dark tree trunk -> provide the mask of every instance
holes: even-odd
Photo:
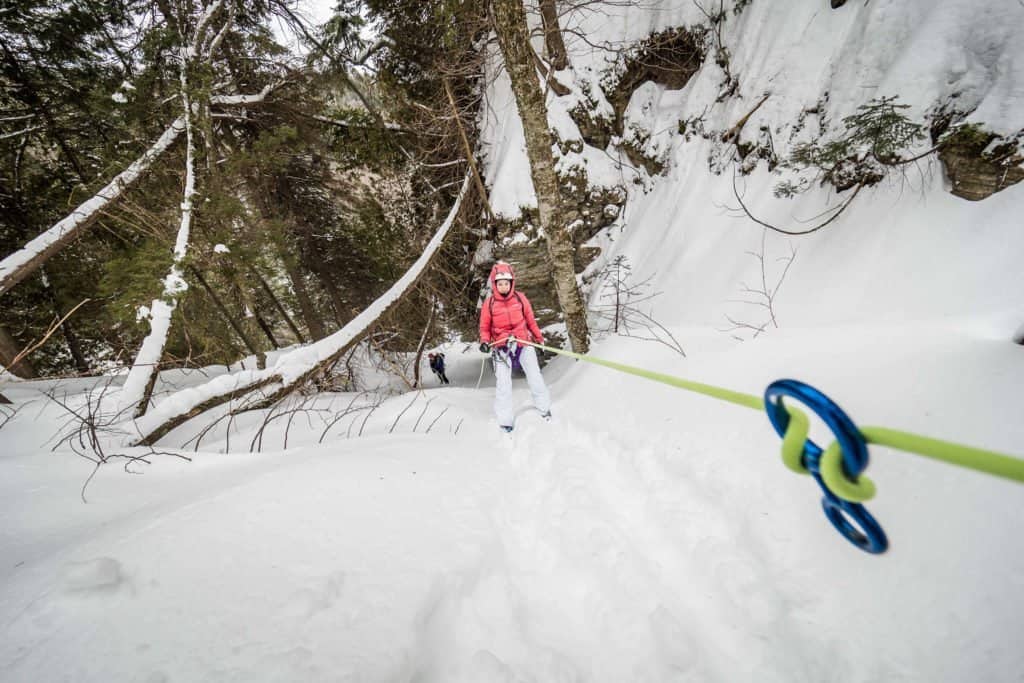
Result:
[[[332,306],[336,323],[339,329],[347,322],[350,317],[350,312],[342,299],[341,294],[333,275],[329,269],[318,263],[319,264],[310,264],[313,271],[316,275],[319,282],[327,293]]]
[[[297,300],[301,314],[311,337],[313,341],[324,338],[326,334],[324,326],[308,292],[303,275],[292,261],[289,255],[282,253],[282,260]]]
[[[270,286],[258,271],[254,267],[250,267],[250,270],[259,283],[294,335],[299,343],[307,342],[302,333]]]
[[[495,28],[510,78],[525,135],[532,180],[537,197],[541,225],[545,233],[556,291],[573,349],[582,354],[588,350],[588,332],[585,308],[577,285],[574,264],[574,245],[567,227],[558,180],[551,151],[552,139],[549,129],[546,107],[533,64],[533,51],[530,45],[525,13],[521,0],[493,0],[492,5]]]
[[[258,325],[270,342],[274,349],[279,349],[281,346],[276,339],[274,335],[271,327],[264,318],[260,314],[258,310],[253,309],[253,313]]]
[[[10,372],[16,376],[25,379],[34,379],[39,376],[27,358],[23,359],[13,366],[9,365],[17,356],[21,352],[22,347],[4,325],[0,325],[0,363]]]
[[[61,323],[61,329],[71,355],[79,372],[84,374],[90,372],[90,367],[85,357],[77,336],[69,319]],[[43,272],[43,285],[55,316],[58,320],[63,318],[65,314],[61,307],[59,294]]]
[[[202,275],[198,269],[193,266],[189,266],[190,271],[209,296],[226,321],[236,334],[242,341],[249,352],[254,355],[259,353],[257,347],[249,337],[240,323],[230,312],[220,298]]]
[[[69,321],[64,321],[61,325],[62,331],[70,353],[75,363],[75,367],[79,373],[84,374],[89,373],[91,369],[89,364],[83,353],[78,337]]]
[[[546,53],[552,69],[557,71],[564,69],[568,66],[567,53],[558,21],[558,14],[555,0],[540,0],[540,10],[544,33]]]

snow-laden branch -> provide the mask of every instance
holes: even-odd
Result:
[[[359,127],[365,127],[364,124],[352,124],[351,122],[341,119],[336,119],[320,115],[312,115],[310,118],[319,122],[342,128]],[[388,130],[400,132],[410,132],[403,128],[397,124],[391,123],[386,123],[384,127]]]
[[[150,330],[142,343],[117,400],[116,415],[132,408],[136,417],[146,412],[150,393],[169,334],[172,316],[179,298],[188,287],[181,270],[181,264],[185,257],[189,240],[194,198],[196,193],[195,146],[192,121],[193,113],[188,80],[188,60],[183,60],[180,75],[182,105],[185,111],[184,115],[186,136],[185,185],[181,207],[181,218],[175,244],[171,269],[165,279],[161,298],[154,299],[149,310]]]
[[[446,218],[416,261],[400,279],[366,309],[337,332],[318,341],[280,356],[272,368],[219,376],[204,384],[179,391],[164,399],[142,417],[122,426],[123,430],[133,435],[135,445],[145,445],[154,443],[174,428],[204,411],[262,388],[271,386],[275,389],[257,405],[274,402],[323,368],[331,364],[374,325],[378,319],[410,290],[440,247],[455,221],[471,181],[471,176],[467,174],[457,199]]]
[[[205,9],[203,15],[198,22],[193,35],[192,39],[185,52],[185,59],[187,60],[198,56],[200,46],[207,27],[212,20],[213,16],[221,7],[223,3],[222,0],[216,0]]]
[[[163,154],[186,128],[183,116],[173,122],[156,142],[140,157],[92,197],[81,204],[67,216],[28,243],[22,248],[0,261],[0,296],[38,269],[52,256],[60,251],[93,223],[103,210],[115,201],[147,171],[155,160]],[[210,97],[211,104],[228,106],[260,103],[283,82],[266,85],[261,92],[254,95],[224,95]]]
[[[212,59],[213,55],[234,23],[236,11],[235,5],[231,5],[229,9],[229,15],[220,30],[209,43],[206,50],[206,57],[208,60]]]
[[[268,95],[277,87],[281,86],[281,82],[269,84],[262,89],[261,92],[254,95],[225,95],[213,96],[209,99],[211,104],[222,105],[239,105],[259,103],[265,100]]]
[[[66,217],[29,242],[22,248],[0,261],[0,294],[4,293],[40,267],[52,256],[74,239],[98,217],[101,212],[142,176],[157,158],[165,152],[185,128],[184,116],[174,121],[154,144],[140,157],[91,198],[81,204]]]

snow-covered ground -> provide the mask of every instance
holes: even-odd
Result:
[[[532,410],[524,382],[516,380],[517,429],[501,436],[491,415],[493,381],[470,346],[445,348],[453,386],[400,395],[324,427],[358,396],[324,395],[266,427],[260,452],[248,453],[263,415],[216,424],[196,446],[196,436],[217,414],[169,434],[148,464],[111,461],[79,493],[94,467],[50,440],[67,413],[39,393],[54,383],[16,383],[2,389],[21,409],[0,431],[0,678],[5,681],[786,681],[1021,681],[1024,670],[1024,543],[1017,520],[1024,498],[1021,485],[884,448],[873,448],[869,472],[880,492],[867,506],[887,531],[892,548],[882,556],[866,555],[838,536],[821,512],[816,484],[781,465],[778,439],[764,414],[560,357],[546,367],[556,418],[547,424]],[[604,238],[608,256],[626,255],[638,281],[653,276],[653,315],[682,343],[686,358],[659,344],[602,334],[593,345],[595,355],[757,395],[777,378],[796,377],[829,393],[862,426],[886,426],[1024,457],[1024,348],[1010,341],[1024,320],[1024,232],[1019,228],[1024,189],[1017,185],[977,204],[949,196],[934,160],[900,180],[864,190],[839,221],[799,240],[770,235],[763,242],[769,282],[797,250],[773,305],[778,325],[757,336],[728,322],[764,323],[763,308],[744,303],[743,285],[759,286],[763,229],[735,215],[730,173],[709,173],[710,143],[677,135],[671,121],[697,113],[713,99],[722,73],[710,60],[681,92],[644,88],[650,107],[630,107],[635,124],[665,134],[653,141],[670,162],[667,177],[633,183],[624,218]],[[706,126],[726,130],[769,88],[773,94],[745,130],[788,125],[828,89],[837,120],[874,94],[899,93],[921,116],[957,74],[981,112],[1010,131],[1024,126],[1024,43],[1006,38],[1024,19],[1017,3],[855,1],[833,12],[826,2],[754,2],[724,31],[746,99],[709,108]],[[505,109],[492,110],[490,180],[504,207],[522,206],[524,161]],[[701,19],[692,3],[666,3],[613,20],[592,12],[581,16],[592,40],[641,37],[652,29]],[[742,180],[751,209],[779,222],[812,216],[838,200],[822,188],[789,202],[770,196],[775,179],[762,168]],[[79,379],[54,394],[80,406],[89,383]],[[580,72],[601,61],[574,44],[574,67]],[[204,378],[178,374],[163,387],[198,385]],[[506,93],[494,92],[491,103],[513,106]],[[830,439],[816,423],[811,433],[820,444]]]

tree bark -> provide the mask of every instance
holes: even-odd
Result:
[[[172,265],[164,281],[162,296],[152,302],[150,310],[150,330],[141,345],[118,398],[118,414],[133,406],[133,415],[136,419],[146,412],[169,334],[173,314],[179,299],[189,287],[183,276],[182,265],[188,249],[196,194],[196,129],[204,127],[203,120],[208,119],[210,102],[209,90],[204,86],[200,72],[211,56],[201,54],[199,49],[204,43],[209,21],[221,4],[217,0],[206,9],[191,40],[187,45],[181,33],[180,94],[186,138],[185,180],[181,208],[181,217],[174,247]],[[183,25],[187,10],[183,7],[178,26]]]
[[[306,343],[306,340],[300,330],[291,317],[289,313],[263,277],[253,266],[249,266],[249,270],[258,281],[294,335],[299,343]]]
[[[321,339],[326,336],[325,328],[317,310],[310,296],[302,273],[293,262],[290,254],[282,253],[281,258],[295,294],[302,317],[313,341]]]
[[[242,341],[249,353],[254,355],[258,353],[256,346],[246,333],[241,325],[230,312],[206,280],[198,269],[193,266],[188,266],[193,275],[207,293],[228,324]]]
[[[8,365],[21,351],[21,346],[5,326],[0,325],[0,363],[10,372],[14,375],[23,379],[36,379],[38,376],[34,368],[27,358],[24,358],[12,367]]]
[[[540,0],[540,12],[543,26],[546,52],[552,69],[557,71],[567,68],[568,64],[567,53],[558,21],[558,14],[555,0]]]
[[[484,207],[489,225],[493,225],[495,222],[488,195],[477,165],[474,154],[464,127],[448,78],[444,76],[443,84],[460,137],[467,162],[470,166],[479,195]]]
[[[170,125],[153,145],[126,169],[113,178],[108,184],[64,218],[29,242],[24,247],[0,260],[0,296],[37,270],[53,256],[62,250],[93,225],[106,208],[117,200],[146,174],[152,165],[171,145],[185,129],[185,117],[180,117]],[[225,95],[207,96],[208,102],[220,106],[243,106],[262,103],[275,88],[281,85],[284,81],[265,86],[262,91],[254,95]],[[214,10],[222,5],[221,0],[216,0],[206,8],[204,20],[208,21]],[[197,39],[190,47],[194,49],[190,54],[197,54],[205,36],[205,32],[197,34]],[[208,61],[218,42],[216,38],[209,43],[207,53],[202,57]],[[171,11],[169,3],[162,2],[162,10]],[[223,28],[217,37],[223,37],[225,32]],[[234,19],[229,17],[228,24]]]
[[[61,329],[71,355],[75,363],[76,368],[81,374],[89,373],[90,367],[81,348],[78,338],[69,320],[65,318],[65,312],[61,309],[60,298],[55,288],[49,279],[44,269],[41,273],[43,286],[55,316],[59,320],[63,319]]]
[[[563,313],[572,349],[585,354],[589,346],[586,310],[577,284],[574,263],[574,245],[566,223],[558,179],[551,150],[552,140],[549,130],[546,107],[533,64],[533,51],[530,45],[525,13],[521,0],[493,0],[492,6],[495,29],[511,81],[525,136],[532,180],[537,198],[541,226],[545,234],[558,300]]]
[[[350,317],[349,312],[349,308],[342,299],[341,293],[330,269],[325,267],[322,262],[318,262],[306,263],[316,276],[321,285],[327,293],[330,301],[338,329],[342,328]]]
[[[274,349],[279,349],[281,346],[274,336],[272,328],[257,310],[253,308],[253,314],[256,320],[257,324],[261,329],[270,342]]]

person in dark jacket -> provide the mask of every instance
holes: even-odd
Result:
[[[511,392],[513,367],[518,364],[525,374],[532,396],[534,405],[544,418],[549,418],[551,405],[549,393],[540,371],[535,349],[531,346],[509,343],[509,337],[543,344],[543,336],[534,316],[531,304],[525,295],[515,290],[515,274],[510,264],[500,261],[493,266],[489,277],[492,293],[484,302],[481,309],[479,329],[481,343],[480,347],[483,352],[492,352],[492,362],[496,378],[496,390],[494,408],[499,425],[504,431],[512,431],[514,420],[514,409]]]
[[[428,354],[430,368],[438,378],[442,384],[448,384],[450,383],[445,373],[444,353],[439,352]]]

